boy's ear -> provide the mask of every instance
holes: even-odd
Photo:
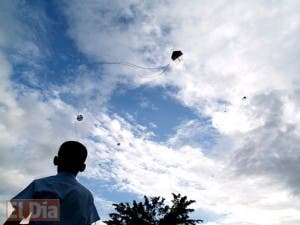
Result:
[[[80,172],[83,172],[85,170],[86,166],[86,164],[82,164],[79,169]]]
[[[59,162],[59,160],[58,156],[55,156],[53,160],[53,164],[56,166],[58,166]]]

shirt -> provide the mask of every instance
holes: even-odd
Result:
[[[49,223],[45,222],[40,222],[36,221],[35,224],[48,224],[57,225],[55,224],[63,225],[88,225],[100,219],[95,206],[93,197],[90,191],[78,182],[75,177],[72,173],[64,172],[60,172],[56,175],[43,178],[35,180],[21,192],[13,198],[13,200],[22,199],[53,199],[55,198],[60,200],[60,221],[53,221]]]

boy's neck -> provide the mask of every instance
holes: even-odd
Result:
[[[57,168],[57,173],[64,173],[73,175],[75,178],[77,176],[78,172],[71,171],[65,170],[63,170],[59,168]]]

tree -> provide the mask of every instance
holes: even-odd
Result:
[[[116,212],[109,214],[110,219],[104,222],[108,225],[194,225],[204,221],[199,219],[192,219],[189,217],[189,213],[194,211],[194,209],[188,208],[191,204],[195,202],[194,200],[187,200],[187,196],[183,196],[183,197],[179,194],[173,194],[172,205],[170,206],[165,204],[165,199],[161,197],[153,197],[149,198],[146,196],[144,196],[144,201],[138,203],[134,200],[131,206],[129,203],[125,203],[113,204]]]

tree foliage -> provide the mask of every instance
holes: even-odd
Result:
[[[192,200],[188,200],[186,195],[182,197],[180,194],[173,194],[172,204],[171,206],[167,205],[164,198],[160,197],[153,197],[149,198],[146,196],[144,196],[144,202],[139,202],[133,201],[132,205],[125,203],[113,204],[116,212],[109,214],[110,219],[104,222],[108,225],[194,225],[204,221],[199,219],[191,219],[188,214],[195,210],[188,207],[196,201]]]

